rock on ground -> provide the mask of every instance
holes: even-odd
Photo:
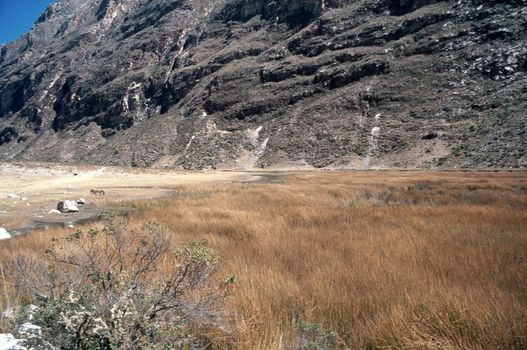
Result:
[[[57,210],[58,210],[62,213],[66,213],[79,212],[79,210],[75,201],[67,200],[63,201],[60,201],[57,205]]]
[[[9,234],[5,228],[0,228],[0,240],[4,240],[9,239],[12,237],[11,234]]]
[[[0,350],[8,350],[23,349],[22,345],[25,341],[18,339],[16,339],[13,334],[0,334]]]
[[[40,326],[27,322],[20,326],[17,333],[18,339],[13,334],[9,333],[0,334],[0,350],[50,350],[55,348],[52,345],[41,338],[42,331]]]

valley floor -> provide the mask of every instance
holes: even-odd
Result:
[[[76,222],[88,221],[110,205],[115,207],[125,201],[151,199],[170,196],[178,186],[193,184],[218,183],[237,181],[262,181],[258,174],[251,174],[231,172],[211,172],[193,173],[168,170],[110,167],[82,166],[72,166],[49,163],[0,163],[0,227],[25,232],[35,226],[35,222],[50,226]],[[76,200],[83,198],[88,202],[78,214],[66,215],[49,214],[50,210],[56,209],[58,200]],[[105,196],[89,193],[92,189],[104,191]]]
[[[335,331],[338,348],[445,349],[527,349],[527,173],[518,171],[323,171],[258,174],[254,173],[180,173],[161,170],[76,169],[78,176],[73,176],[71,168],[54,169],[38,166],[19,171],[15,177],[8,176],[15,164],[1,166],[2,175],[0,208],[2,224],[12,222],[16,226],[36,213],[27,208],[38,207],[47,212],[50,204],[67,194],[71,197],[89,196],[89,188],[104,188],[110,195],[101,206],[117,205],[136,208],[128,217],[130,227],[140,227],[145,221],[155,221],[169,228],[173,241],[180,244],[201,238],[222,257],[220,275],[235,275],[236,282],[223,308],[228,312],[228,332],[211,340],[214,348],[253,349],[296,349],[306,336],[304,324],[317,325],[314,342],[323,343],[325,335]],[[49,239],[72,231],[60,227],[0,242],[0,256],[3,263],[23,253],[43,257]],[[17,292],[4,280],[0,285],[5,292],[0,299],[1,309],[17,301]],[[12,200],[3,195],[13,191],[27,197],[32,207]]]

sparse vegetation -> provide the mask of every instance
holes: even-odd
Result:
[[[250,184],[186,185],[178,189],[173,198],[133,203],[138,209],[129,219],[128,229],[139,233],[143,222],[154,221],[168,228],[167,244],[179,246],[189,241],[203,240],[223,258],[218,276],[230,275],[221,281],[236,281],[229,297],[219,311],[230,315],[228,331],[205,332],[210,348],[231,349],[343,349],[387,348],[394,349],[523,349],[527,347],[527,215],[527,178],[524,172],[308,172],[284,177],[279,184]],[[50,237],[59,237],[63,232],[49,231],[7,241],[0,244],[0,257],[5,261],[21,256],[32,256],[41,260]],[[6,290],[2,306],[24,299],[19,289],[5,282],[0,290]],[[173,264],[159,264],[154,275],[162,279],[171,274]]]

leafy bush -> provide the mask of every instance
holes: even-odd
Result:
[[[54,239],[46,252],[47,260],[19,256],[11,265],[11,275],[15,284],[38,306],[32,322],[42,327],[42,337],[60,349],[179,349],[203,348],[200,344],[206,341],[207,334],[227,333],[225,315],[218,310],[227,293],[227,287],[212,282],[218,266],[218,260],[210,249],[201,241],[192,242],[180,250],[175,250],[164,227],[154,223],[146,223],[138,233],[128,229],[125,219],[108,213],[104,218],[104,228],[100,230],[93,229],[83,232],[79,230],[61,239]],[[234,278],[227,278],[223,284],[232,282]]]

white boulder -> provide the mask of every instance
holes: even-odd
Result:
[[[42,332],[41,327],[30,323],[24,323],[19,329],[17,334],[18,338],[13,335],[14,334],[8,333],[0,334],[0,350],[24,350],[47,349],[55,349],[52,345],[45,341],[41,338]]]
[[[79,210],[75,201],[67,200],[63,201],[60,201],[57,206],[57,210],[58,210],[62,213],[66,213],[79,212]]]
[[[15,338],[13,334],[12,334],[6,333],[8,334],[0,334],[0,350],[7,350],[20,349],[24,342],[24,341]]]
[[[51,344],[42,339],[42,329],[41,327],[30,322],[25,322],[20,326],[15,334],[9,333],[0,334],[0,350],[34,350],[38,349],[47,350],[56,349]],[[14,309],[9,309],[1,313],[1,316],[8,319],[12,319],[17,315]],[[27,308],[28,321],[30,321],[34,318],[33,314],[39,308],[34,305],[29,305]]]
[[[84,198],[79,198],[77,202],[78,205],[86,205],[87,202],[86,201]]]
[[[9,239],[12,237],[11,234],[9,234],[5,228],[0,227],[0,240],[4,240]]]
[[[48,214],[61,214],[61,211],[57,210],[58,209],[53,209],[51,210],[50,210]]]

